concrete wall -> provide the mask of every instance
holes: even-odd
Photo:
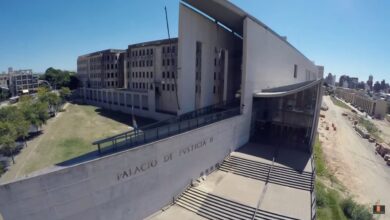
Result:
[[[247,55],[247,68],[248,74],[253,74],[253,87],[254,91],[260,91],[263,89],[287,85],[311,80],[318,79],[318,68],[313,63],[283,40],[276,36],[259,24],[249,18],[246,18],[244,24],[244,29],[246,29],[246,33],[244,33],[244,37],[247,42],[248,46],[246,51]],[[297,65],[297,77],[294,79],[294,64]]]
[[[228,55],[227,61],[229,61],[227,77],[228,85],[232,86],[232,80],[236,85],[238,90],[240,84],[242,48],[242,40],[238,38],[204,16],[181,4],[179,14],[179,42],[178,65],[179,74],[178,83],[179,99],[181,110],[181,114],[195,109],[195,90],[196,56],[196,42],[201,42],[202,46],[201,63],[201,90],[200,107],[202,107],[214,104],[215,98],[213,92],[214,80],[213,75],[216,70],[214,64],[214,60],[216,56],[215,48],[226,50]],[[238,60],[234,55],[235,52],[240,53]],[[234,76],[238,76],[238,80],[233,80]],[[231,93],[236,92],[230,90]]]
[[[244,116],[240,115],[185,133],[173,137],[109,156],[52,172],[32,177],[0,186],[0,212],[6,220],[19,220],[23,219],[36,220],[50,219],[55,220],[63,219],[104,220],[141,219],[157,211],[171,202],[173,197],[177,196],[191,181],[215,168],[216,164],[222,161],[229,152],[246,143],[249,137],[249,122]]]

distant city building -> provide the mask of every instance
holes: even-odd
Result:
[[[34,75],[31,69],[23,70],[14,70],[10,67],[7,74],[0,74],[0,86],[6,88],[10,90],[12,96],[15,96],[23,94],[32,93],[36,92],[38,87],[38,77],[35,73]]]
[[[328,73],[327,77],[324,79],[324,82],[328,84],[330,86],[335,86],[336,84],[336,75],[332,75],[331,73]]]
[[[373,88],[373,76],[371,75],[369,75],[369,80],[368,78],[367,85],[369,86],[369,90],[372,90]]]

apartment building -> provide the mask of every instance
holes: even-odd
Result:
[[[81,82],[83,87],[88,88],[92,88],[96,89],[103,88],[119,88],[123,87],[123,70],[125,50],[108,49],[106,50],[100,51],[84,55],[78,57],[77,64],[77,71],[78,77]]]
[[[9,81],[8,88],[9,88],[12,95],[13,96],[15,96],[28,93],[32,93],[37,91],[39,82],[38,81],[38,75],[34,74],[33,73],[31,69],[23,70],[14,70],[10,67],[8,74],[8,83]]]
[[[177,100],[177,50],[178,38],[172,38],[129,45],[127,49],[122,51],[118,54],[112,54],[112,50],[106,50],[85,55],[78,57],[78,75],[83,84],[82,95],[87,103],[110,109],[129,113],[131,112],[141,116],[149,117],[159,119],[163,119],[177,114],[179,108]]]
[[[386,116],[387,112],[387,102],[383,99],[372,98],[362,91],[358,91],[353,89],[349,89],[343,88],[338,87],[335,91],[335,93],[337,97],[342,99],[351,104],[360,110],[375,118],[382,119]]]

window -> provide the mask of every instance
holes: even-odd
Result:
[[[150,66],[153,66],[153,60],[150,60]]]
[[[172,53],[175,53],[175,46],[172,46]]]
[[[171,61],[171,65],[175,65],[175,62],[173,58]]]
[[[149,49],[147,49],[146,54],[149,55]]]
[[[153,49],[150,49],[150,54],[153,55]]]
[[[170,60],[168,58],[167,60],[167,66],[171,65],[170,64]]]
[[[110,67],[108,63],[107,65],[107,69],[111,69],[108,67]]]
[[[151,72],[150,75],[151,78],[153,78],[153,72]]]
[[[216,87],[214,85],[213,90],[214,95],[216,92]]]
[[[217,62],[216,57],[214,60],[214,66],[216,66]]]
[[[173,71],[171,76],[174,80],[175,76],[175,75]]]
[[[162,90],[165,90],[165,84],[162,84]]]
[[[167,72],[167,76],[165,77],[169,78],[169,72]]]
[[[171,86],[173,92],[175,89],[175,85],[173,84]]]
[[[115,69],[117,69],[117,64],[115,64]]]
[[[167,84],[167,91],[171,90],[170,89],[170,84]]]
[[[107,73],[107,78],[110,78],[110,73]]]
[[[146,72],[146,78],[149,78],[149,72]]]
[[[114,64],[111,64],[111,69],[114,69]]]
[[[142,72],[142,77],[145,78],[145,72]]]
[[[162,47],[162,52],[164,55],[165,51],[165,47]]]
[[[165,66],[165,60],[163,58],[162,62],[162,66]]]
[[[214,80],[216,80],[216,72],[214,72]]]
[[[165,72],[162,72],[162,77],[165,78]]]
[[[167,47],[167,53],[170,53],[170,47]]]
[[[150,90],[153,90],[153,84],[150,84]]]
[[[297,66],[298,65],[294,64],[294,78],[297,78]]]

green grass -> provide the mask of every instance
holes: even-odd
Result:
[[[383,141],[383,140],[380,136],[380,131],[375,124],[368,120],[361,117],[359,117],[359,119],[358,123],[363,126],[367,130],[369,134],[379,141]]]
[[[28,142],[28,147],[18,155],[18,160],[14,168],[16,169],[11,169],[5,173],[2,179],[7,180],[12,180],[17,176],[19,177],[49,166],[57,164],[73,158],[96,150],[96,148],[92,143],[93,141],[120,133],[129,130],[129,123],[131,123],[131,117],[122,113],[122,115],[115,112],[103,111],[95,106],[69,104],[65,111],[54,118],[49,120],[47,124],[43,128],[43,133]],[[119,116],[124,120],[119,121]]]
[[[351,110],[352,108],[343,102],[339,100],[332,96],[330,96],[330,98],[333,103],[334,104],[338,106],[346,109]]]
[[[317,135],[314,147],[314,158],[316,166],[316,174],[317,176],[315,184],[316,191],[317,219],[320,220],[326,220],[330,219],[335,220],[344,220],[351,219],[368,220],[373,218],[368,208],[356,203],[353,199],[349,198],[345,199],[339,190],[345,189],[339,182],[335,176],[329,172],[327,168],[325,159],[318,136]],[[322,181],[331,181],[332,188],[326,186]]]

